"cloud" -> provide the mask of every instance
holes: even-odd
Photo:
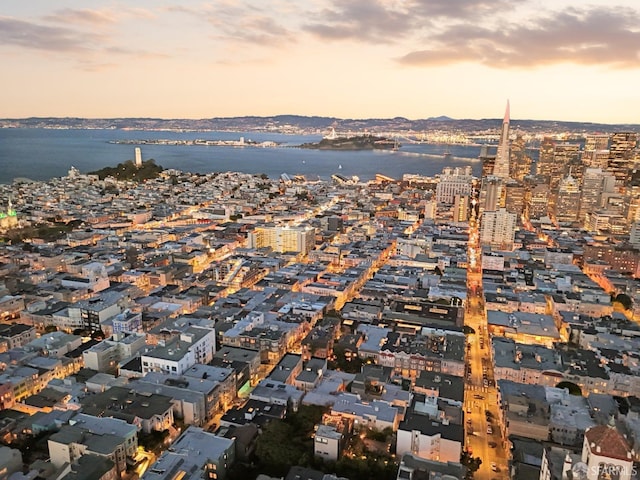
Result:
[[[459,21],[478,21],[501,12],[505,8],[512,9],[520,3],[526,3],[527,0],[355,0],[333,0],[329,7],[316,12],[309,12],[308,16],[315,19],[303,25],[304,30],[326,40],[339,40],[348,39],[372,43],[393,43],[413,37],[416,33],[437,29],[444,23],[452,20]]]
[[[116,19],[114,15],[106,11],[85,9],[63,9],[45,17],[45,19],[51,22],[67,24],[107,25],[115,23]]]
[[[435,17],[439,20],[445,19],[468,20],[476,20],[501,13],[507,10],[513,10],[522,4],[528,3],[528,0],[416,0],[411,3],[411,11],[418,14],[421,19]]]
[[[92,71],[102,70],[116,65],[115,59],[126,56],[142,59],[154,59],[167,57],[165,55],[115,44],[109,35],[97,32],[96,27],[89,31],[65,26],[53,26],[7,17],[0,17],[0,46],[10,46],[43,52],[47,54],[60,54],[60,58],[73,60],[77,67],[83,70]],[[95,16],[87,11],[78,11],[70,12],[61,12],[56,21],[72,24],[77,22],[94,24],[111,23],[106,17]]]
[[[99,43],[102,38],[99,34],[83,32],[63,27],[53,27],[25,21],[9,17],[0,17],[0,45],[17,46],[35,50],[69,52],[85,52],[90,50],[90,45]]]
[[[220,41],[227,41],[237,44],[250,44],[256,46],[267,46],[280,45],[286,42],[296,41],[294,32],[287,28],[282,20],[274,10],[265,8],[247,3],[243,5],[235,1],[220,1],[213,5],[209,5],[198,8],[188,7],[182,5],[172,6],[166,9],[171,12],[182,13],[207,22],[212,29],[211,36]]]
[[[629,8],[611,8],[597,7],[584,10],[569,8],[562,12],[540,16],[525,23],[506,22],[497,28],[466,23],[451,25],[441,32],[426,39],[427,47],[412,51],[398,59],[401,64],[426,66],[470,62],[474,62],[498,68],[533,67],[564,63],[588,65],[609,65],[621,68],[635,68],[639,67],[640,37],[640,12]]]
[[[311,15],[316,21],[306,24],[303,29],[321,38],[328,40],[334,40],[353,39],[377,43],[393,42],[397,37],[405,36],[411,29],[416,19],[408,10],[401,5],[395,8],[379,0],[351,0],[347,2],[335,2],[333,6]]]

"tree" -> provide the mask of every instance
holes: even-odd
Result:
[[[270,475],[285,476],[291,465],[309,466],[312,461],[314,427],[321,421],[324,411],[322,407],[310,405],[301,405],[298,411],[289,415],[284,421],[274,420],[265,425],[262,432],[257,440],[255,454],[262,470]]]
[[[556,385],[556,388],[568,389],[570,395],[578,396],[582,396],[581,388],[577,385],[574,383],[567,381],[562,381]]]
[[[294,433],[292,427],[283,421],[274,420],[268,423],[264,428],[262,433],[257,440],[255,453],[265,472],[271,475],[285,476],[288,471],[289,465],[298,465],[298,460],[303,453],[302,449],[291,440]]]
[[[633,300],[627,295],[623,293],[620,293],[615,297],[614,302],[619,303],[624,309],[625,310],[631,310],[633,306]]]
[[[103,340],[105,337],[105,335],[103,331],[101,330],[96,330],[91,334],[91,338],[97,340]]]
[[[471,326],[465,325],[463,327],[463,332],[465,335],[474,334],[476,333],[475,328],[474,330]]]
[[[475,472],[479,469],[481,464],[482,464],[482,460],[478,457],[472,457],[470,453],[464,450],[461,456],[460,463],[466,467],[467,471],[465,476],[465,480],[469,480],[473,479]]]
[[[132,269],[137,268],[139,264],[139,252],[137,248],[133,246],[130,247],[125,250],[125,261],[130,265]]]

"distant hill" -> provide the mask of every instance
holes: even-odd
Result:
[[[444,115],[425,119],[411,120],[403,117],[358,119],[343,119],[332,117],[289,115],[277,115],[264,117],[256,116],[230,117],[219,117],[200,119],[123,118],[91,119],[72,117],[61,118],[51,117],[35,117],[19,119],[0,119],[0,128],[43,128],[88,129],[170,130],[254,132],[303,133],[324,134],[333,128],[338,132],[358,132],[379,133],[397,131],[414,131],[421,132],[433,130],[475,132],[485,132],[499,129],[502,119],[454,119]],[[512,118],[511,122],[512,128],[528,133],[553,132],[588,133],[611,133],[617,131],[640,131],[640,124],[601,124],[585,122],[564,122],[549,120],[531,120]]]

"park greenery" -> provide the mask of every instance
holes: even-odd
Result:
[[[365,431],[363,437],[356,433],[350,437],[345,453],[338,461],[327,461],[314,457],[314,440],[315,426],[321,422],[325,408],[311,405],[301,405],[297,412],[292,412],[283,420],[274,420],[264,425],[257,441],[253,461],[248,464],[236,462],[229,473],[228,478],[232,480],[256,477],[258,473],[284,478],[292,465],[315,469],[327,473],[333,473],[351,480],[388,479],[395,479],[397,468],[394,458],[387,452],[377,453],[367,450],[367,442],[371,440],[378,441],[390,441],[394,433],[388,430],[383,432]]]
[[[155,160],[151,159],[143,162],[141,166],[138,168],[132,160],[127,160],[126,162],[117,164],[115,167],[106,167],[90,173],[92,175],[96,175],[102,180],[108,177],[113,177],[119,180],[131,180],[141,182],[145,180],[157,178],[164,169],[160,166],[155,164]]]

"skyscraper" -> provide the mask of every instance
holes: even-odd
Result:
[[[525,187],[523,183],[511,179],[504,185],[505,195],[505,207],[510,213],[514,213],[518,215],[518,217],[523,213],[524,209]]]
[[[525,204],[525,212],[529,221],[538,221],[542,218],[548,216],[549,212],[549,200],[550,192],[548,184],[538,183],[540,184],[528,184],[527,188]]]
[[[580,201],[580,195],[579,182],[570,174],[560,181],[557,198],[555,206],[555,213],[556,221],[560,223],[571,223],[577,220]]]
[[[566,176],[571,168],[573,177],[581,181],[582,175],[580,148],[578,144],[566,143],[559,143],[554,145],[553,156],[553,161],[550,173],[550,185],[553,190],[557,189],[561,179]],[[578,165],[581,166],[579,170],[574,170]]]
[[[609,159],[607,169],[615,175],[616,179],[616,185],[621,192],[624,191],[630,170],[633,166],[637,144],[637,134],[633,132],[620,132],[612,134],[609,152]]]
[[[532,159],[526,152],[526,144],[525,140],[521,134],[518,134],[516,138],[511,144],[510,161],[510,177],[521,182],[527,176],[531,174],[531,169]]]
[[[504,179],[509,178],[510,174],[509,168],[510,160],[509,128],[510,122],[510,107],[508,100],[502,126],[499,143],[496,156],[493,175]]]
[[[579,219],[583,225],[589,212],[593,212],[601,208],[601,196],[603,192],[614,192],[615,178],[612,174],[603,171],[599,168],[587,168],[584,173],[582,184],[582,189],[580,202]]]
[[[548,184],[549,183],[554,166],[554,150],[555,144],[552,138],[546,136],[541,143],[540,148],[539,160],[536,163],[536,175],[545,176]]]
[[[584,150],[582,154],[582,162],[586,168],[600,168],[604,169],[607,168],[609,155],[608,144],[609,146],[609,135],[605,134],[593,134],[591,135],[585,135],[585,141]]]
[[[504,200],[505,196],[503,179],[493,176],[483,177],[480,192],[480,214],[486,211],[494,211],[504,206]]]

